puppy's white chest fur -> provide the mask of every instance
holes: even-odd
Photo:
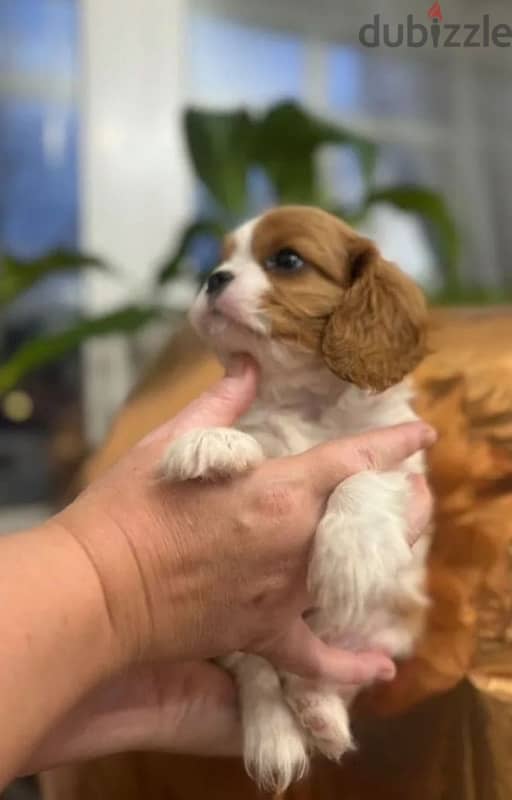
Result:
[[[312,389],[303,386],[298,388],[277,383],[265,386],[248,413],[239,420],[236,427],[254,437],[260,444],[266,457],[278,457],[301,453],[318,444],[338,438],[357,434],[380,427],[416,420],[417,416],[412,409],[411,402],[413,395],[410,385],[405,381],[381,394],[376,395],[352,385],[326,379],[323,386],[314,384]],[[421,459],[415,459],[421,470]]]

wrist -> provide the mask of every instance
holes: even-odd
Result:
[[[85,546],[60,517],[56,516],[47,522],[36,535],[43,537],[47,547],[57,553],[56,568],[67,571],[68,579],[65,583],[61,605],[66,616],[70,621],[70,629],[77,634],[76,648],[83,651],[85,672],[91,676],[91,685],[96,685],[109,677],[124,666],[123,650],[113,624],[104,584],[94,562]]]
[[[94,573],[85,556],[63,527],[52,520],[39,528],[0,539],[0,607],[5,610],[2,622],[2,658],[0,662],[0,719],[10,719],[9,737],[0,737],[0,786],[13,775],[26,755],[57,721],[116,668],[118,657],[108,621],[103,608],[100,588]]]
[[[105,513],[99,511],[93,495],[86,492],[56,517],[55,521],[65,531],[88,565],[99,591],[103,615],[110,631],[110,646],[117,669],[123,669],[147,657],[151,641],[152,624],[150,596],[140,558],[130,537],[129,526]],[[114,505],[122,507],[117,498]]]

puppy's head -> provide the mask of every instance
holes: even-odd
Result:
[[[277,343],[291,354],[309,354],[325,364],[335,375],[362,388],[381,391],[398,382],[417,365],[425,353],[426,308],[423,296],[417,286],[394,265],[384,260],[373,243],[360,235],[339,219],[318,209],[305,207],[281,207],[247,223],[226,238],[223,263],[211,273],[194,304],[190,317],[197,330],[218,350],[225,353],[248,351],[261,360],[270,356]]]

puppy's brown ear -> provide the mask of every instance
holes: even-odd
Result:
[[[322,352],[328,368],[340,378],[363,388],[382,391],[403,379],[421,360],[426,352],[426,327],[427,315],[424,297],[420,289],[394,265],[384,260],[371,240],[358,238],[351,248],[349,259],[349,272],[348,285],[339,304],[327,322],[322,341]]]

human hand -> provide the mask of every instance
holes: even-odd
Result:
[[[213,663],[196,661],[177,663],[161,662],[136,665],[93,689],[45,735],[18,774],[31,774],[62,765],[124,752],[151,751],[209,756],[235,756],[241,753],[241,735],[235,683],[227,672]]]
[[[242,358],[228,376],[171,421],[145,439],[55,519],[78,542],[93,564],[104,594],[105,606],[119,651],[119,667],[125,668],[140,660],[211,658],[238,649],[260,653],[282,668],[309,676],[356,683],[394,676],[393,664],[383,654],[350,654],[328,647],[314,636],[301,618],[307,608],[306,571],[313,534],[331,490],[347,476],[366,468],[388,469],[433,441],[431,429],[421,423],[412,423],[320,446],[300,456],[267,461],[254,471],[233,481],[208,484],[193,482],[169,486],[157,480],[155,469],[171,439],[193,428],[232,424],[252,403],[258,377],[252,362]],[[428,500],[423,486],[417,490],[412,517],[424,518]]]
[[[310,543],[330,491],[345,477],[367,467],[386,469],[432,440],[432,433],[420,424],[408,425],[322,446],[299,457],[268,462],[238,481],[215,485],[192,484],[169,487],[155,480],[154,469],[171,438],[197,426],[230,424],[251,403],[257,380],[255,370],[247,363],[169,423],[145,439],[105,477],[92,486],[43,530],[4,543],[3,563],[9,576],[9,558],[18,565],[22,551],[25,559],[18,571],[32,570],[37,585],[53,566],[55,576],[43,581],[48,602],[41,611],[49,626],[40,629],[43,642],[29,648],[43,665],[54,648],[55,630],[66,630],[66,658],[57,657],[52,669],[61,676],[49,695],[34,693],[34,720],[21,727],[13,751],[21,752],[27,770],[129,749],[159,749],[224,754],[238,751],[239,737],[234,688],[229,676],[211,663],[194,661],[241,647],[265,655],[276,664],[297,673],[355,683],[391,678],[395,667],[384,654],[345,653],[319,642],[301,620],[308,602],[305,583]],[[415,500],[411,503],[410,536],[411,543],[427,521],[431,501],[423,479],[414,478]],[[22,748],[22,728],[39,746]],[[83,634],[74,630],[81,619],[88,627]],[[29,671],[24,684],[35,683]],[[73,626],[67,609],[73,607]]]

